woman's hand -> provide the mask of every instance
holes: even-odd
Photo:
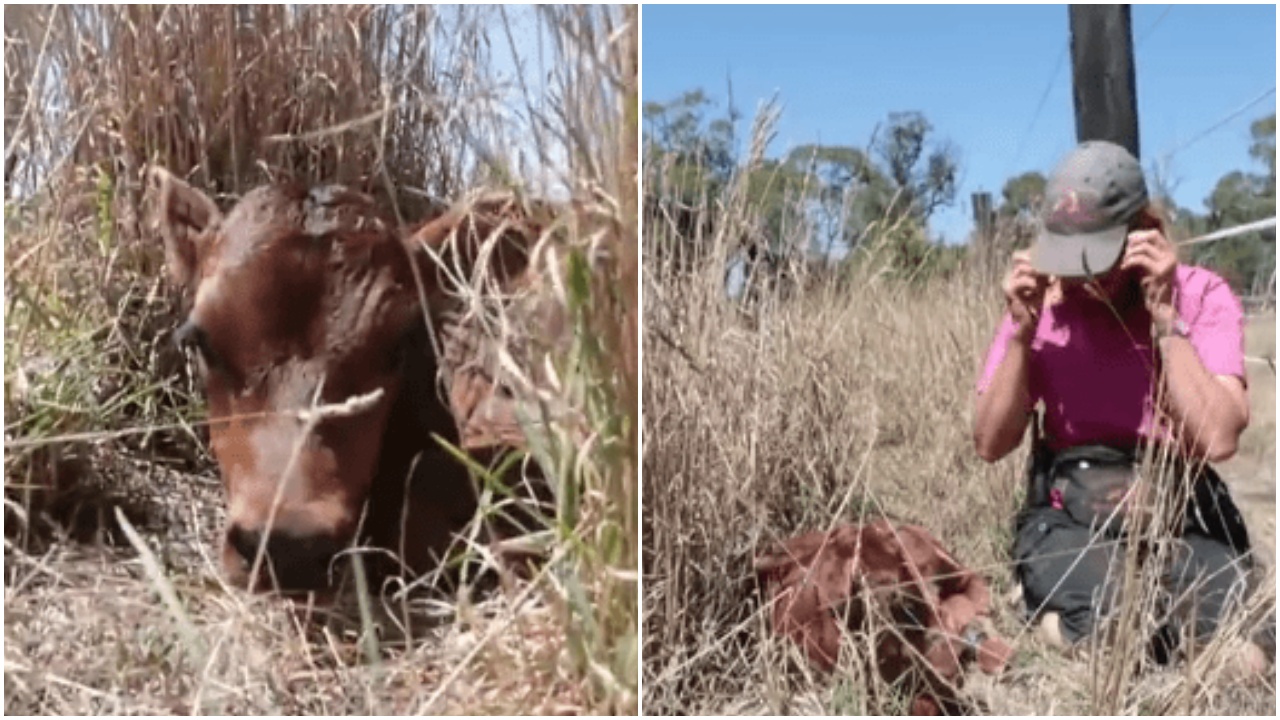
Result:
[[[1047,277],[1036,272],[1031,264],[1029,252],[1024,250],[1013,253],[1011,267],[1002,284],[1008,309],[1018,327],[1016,338],[1027,343],[1034,335],[1040,316],[1049,282]]]
[[[1129,234],[1121,263],[1121,269],[1137,268],[1140,272],[1146,306],[1160,332],[1168,332],[1177,321],[1176,308],[1174,304],[1174,292],[1176,281],[1177,256],[1174,246],[1160,230],[1137,230]]]

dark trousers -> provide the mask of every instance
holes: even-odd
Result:
[[[1173,543],[1168,562],[1161,568],[1162,614],[1170,618],[1159,630],[1152,646],[1157,659],[1165,659],[1186,630],[1201,641],[1214,633],[1221,619],[1243,600],[1249,587],[1252,559],[1247,536],[1239,513],[1220,479],[1212,473],[1191,499],[1182,535],[1168,540]],[[1059,613],[1064,637],[1072,643],[1089,634],[1098,619],[1108,616],[1117,601],[1126,549],[1124,536],[1103,534],[1077,522],[1066,511],[1047,506],[1028,507],[1019,515],[1013,551],[1028,613],[1034,617],[1049,611]],[[1261,638],[1261,644],[1274,648],[1274,619],[1270,620],[1269,636]]]
[[[1090,633],[1096,618],[1105,617],[1114,606],[1119,591],[1126,549],[1123,540],[1103,535],[1095,537],[1090,528],[1077,523],[1064,511],[1046,507],[1027,511],[1016,535],[1014,553],[1028,611],[1036,615],[1052,611],[1060,614],[1064,636],[1073,642]],[[1161,572],[1162,585],[1170,601],[1170,611],[1174,618],[1194,614],[1194,635],[1204,639],[1213,633],[1224,614],[1243,598],[1248,585],[1251,555],[1238,552],[1225,542],[1192,531],[1170,541],[1175,543],[1171,561]],[[1177,636],[1181,628],[1175,626],[1168,629]]]

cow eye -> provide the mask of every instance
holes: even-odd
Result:
[[[216,370],[225,367],[220,358],[212,349],[207,332],[194,321],[188,320],[175,331],[174,339],[178,346],[186,351],[193,351],[197,353],[209,369]]]

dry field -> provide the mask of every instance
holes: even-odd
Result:
[[[1267,564],[1274,567],[1276,546],[1276,426],[1275,405],[1276,393],[1275,356],[1276,318],[1273,312],[1249,318],[1246,330],[1246,350],[1251,412],[1250,425],[1243,434],[1238,455],[1223,465],[1221,470],[1231,484],[1233,495],[1241,507],[1259,552]]]
[[[636,713],[638,670],[637,320],[636,151],[638,11],[633,7],[498,8],[208,6],[60,8],[5,9],[6,133],[4,412],[5,445],[4,678],[6,714],[469,714]],[[559,491],[561,514],[525,539],[548,559],[533,575],[464,584],[454,592],[407,589],[401,581],[366,588],[358,575],[334,606],[310,607],[226,588],[217,568],[223,490],[206,446],[199,386],[172,341],[179,300],[164,280],[161,240],[145,223],[144,166],[160,163],[228,204],[241,193],[274,177],[348,184],[413,217],[425,194],[453,200],[479,185],[573,199],[583,221],[556,234],[563,276],[544,291],[564,309],[575,339],[541,358],[559,381],[537,399],[580,409],[573,427],[553,422],[531,452]],[[476,546],[476,567],[494,566]]]
[[[1270,714],[1275,706],[1274,683],[1236,681],[1225,668],[1234,639],[1247,635],[1274,605],[1275,371],[1266,364],[1250,364],[1253,419],[1237,459],[1222,468],[1246,511],[1263,563],[1260,593],[1216,640],[1191,660],[1160,668],[1146,661],[1140,634],[1116,628],[1110,648],[1072,659],[1054,651],[1026,629],[1009,592],[1012,519],[1021,501],[1025,448],[993,466],[979,460],[969,433],[974,382],[1002,306],[997,281],[963,270],[946,279],[901,282],[867,264],[837,288],[829,283],[786,299],[767,293],[751,306],[725,297],[721,270],[675,273],[653,251],[659,230],[646,223],[643,441],[644,703],[645,713],[786,714],[871,714],[904,712],[906,699],[851,660],[871,649],[849,637],[838,670],[829,678],[812,676],[792,649],[769,637],[752,573],[752,557],[762,546],[803,531],[880,515],[928,527],[961,561],[985,574],[992,584],[994,624],[1018,649],[1010,671],[998,680],[971,673],[963,690],[978,711],[996,714]],[[1133,627],[1151,630],[1154,620],[1141,610],[1152,579],[1145,573],[1123,605]],[[1274,357],[1274,319],[1260,317],[1249,326],[1250,355]],[[726,228],[746,209],[732,201],[712,225]],[[724,260],[723,233],[711,262]]]

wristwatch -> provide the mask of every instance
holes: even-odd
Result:
[[[1173,322],[1166,325],[1162,328],[1159,323],[1153,323],[1153,334],[1157,340],[1169,337],[1176,337],[1189,338],[1190,328],[1180,317],[1175,316]]]

